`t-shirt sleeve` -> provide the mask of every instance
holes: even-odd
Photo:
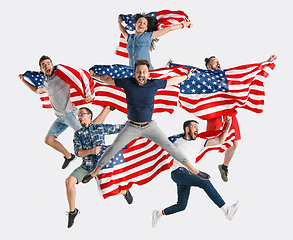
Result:
[[[126,83],[129,79],[115,79],[114,78],[115,86],[120,88],[124,88],[124,87]]]
[[[199,138],[197,139],[200,141],[200,145],[201,149],[207,146],[206,145],[206,144],[208,140],[207,139]]]
[[[158,87],[158,89],[162,89],[166,88],[167,82],[167,80],[163,80],[155,79],[155,81]]]

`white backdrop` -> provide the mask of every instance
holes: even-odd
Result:
[[[79,239],[83,238],[104,239],[160,239],[164,238],[225,239],[292,239],[292,156],[290,152],[290,139],[292,135],[292,102],[290,94],[293,86],[290,72],[292,52],[292,21],[290,8],[292,4],[289,0],[269,1],[256,0],[238,1],[227,0],[219,1],[153,1],[78,1],[74,0],[28,1],[12,0],[1,3],[0,25],[1,33],[0,55],[2,80],[1,109],[1,217],[0,234],[2,239]],[[266,61],[272,53],[278,56],[277,66],[265,82],[266,96],[264,112],[258,115],[245,110],[239,110],[238,119],[241,127],[242,139],[229,167],[229,182],[224,184],[216,166],[223,162],[223,154],[210,153],[197,164],[198,168],[212,175],[211,181],[227,203],[231,204],[240,198],[242,205],[230,223],[200,188],[192,189],[187,209],[183,212],[162,218],[154,230],[151,226],[151,213],[154,208],[160,210],[176,202],[176,186],[171,180],[169,171],[164,172],[147,185],[133,187],[131,191],[134,197],[133,205],[128,205],[121,195],[102,200],[98,192],[95,181],[77,186],[76,206],[80,209],[81,213],[72,229],[67,229],[67,215],[68,208],[64,180],[81,162],[80,158],[67,169],[62,171],[63,156],[44,144],[44,138],[55,117],[52,110],[42,109],[40,99],[20,82],[17,76],[27,70],[39,70],[38,61],[41,55],[49,55],[55,64],[61,63],[74,67],[88,69],[95,64],[128,64],[128,60],[113,54],[119,38],[117,18],[120,13],[131,13],[157,11],[163,9],[182,10],[188,13],[195,27],[169,33],[161,38],[151,57],[155,68],[163,67],[170,58],[176,62],[204,68],[203,58],[216,55],[224,69],[248,63]],[[173,114],[155,114],[154,118],[167,136],[182,132],[182,122],[194,117],[178,107]],[[73,150],[73,130],[69,129],[60,136],[60,140],[69,150]],[[106,118],[108,123],[122,123],[127,119],[125,114],[115,111]],[[99,106],[91,106],[96,116],[102,110]],[[205,130],[205,122],[200,120],[200,129]],[[110,145],[114,137],[108,137],[106,143]]]

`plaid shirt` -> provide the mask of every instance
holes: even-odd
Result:
[[[105,144],[105,135],[114,134],[118,133],[123,129],[124,125],[125,124],[115,124],[117,125],[109,124],[93,124],[91,123],[89,127],[83,127],[75,132],[73,141],[74,143],[74,151],[77,156],[78,156],[78,150],[80,149],[84,150],[88,150],[93,148],[97,146],[100,146]],[[96,166],[97,161],[96,160],[96,154],[91,154],[86,156],[82,157],[83,161],[82,162],[82,167],[87,170],[93,170]]]

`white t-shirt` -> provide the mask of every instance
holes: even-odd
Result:
[[[173,144],[181,150],[181,151],[187,158],[192,164],[194,164],[197,156],[202,149],[203,148],[205,147],[207,140],[208,139],[197,138],[194,140],[187,140],[182,137],[181,137]],[[178,168],[179,167],[185,167],[181,163],[174,159],[174,162],[171,168],[172,171]]]

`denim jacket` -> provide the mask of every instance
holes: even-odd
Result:
[[[151,37],[152,37],[153,32],[145,32],[142,34],[130,34],[128,35],[127,44],[127,49],[129,56],[129,65],[130,67],[134,67],[135,63],[136,60],[143,59],[149,61],[150,65],[150,70],[154,69],[151,63],[150,56],[150,49],[152,41]]]

